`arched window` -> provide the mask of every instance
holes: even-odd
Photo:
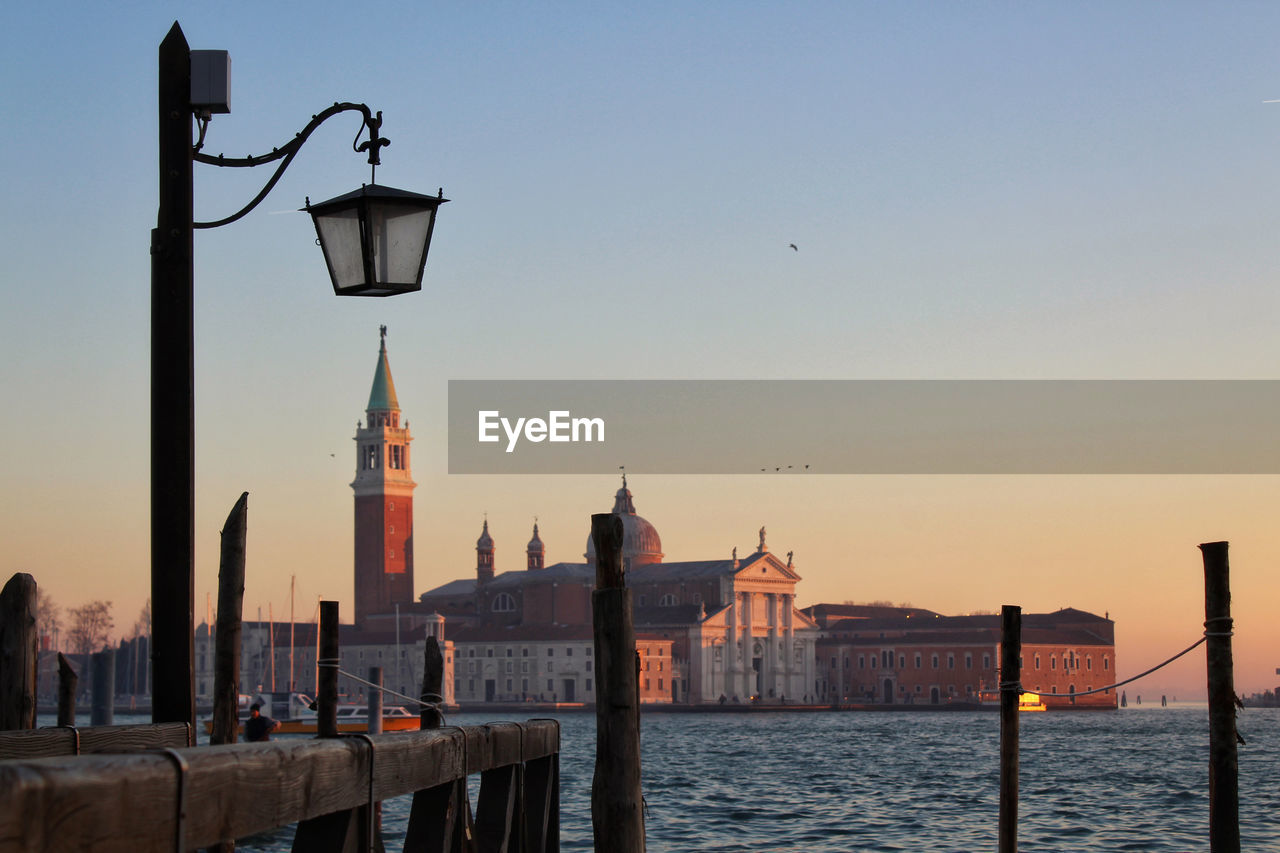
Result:
[[[493,600],[491,608],[493,612],[513,612],[516,608],[515,600],[509,593],[503,592],[497,595]]]
[[[659,601],[659,606],[665,607],[674,606],[678,603],[675,594],[668,593],[663,595]]]

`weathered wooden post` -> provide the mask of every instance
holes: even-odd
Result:
[[[61,651],[57,654],[59,678],[57,726],[76,726],[76,696],[78,681],[78,675],[71,664]]]
[[[36,606],[37,586],[33,577],[26,573],[15,573],[0,591],[0,730],[34,729],[36,714],[36,687],[38,644],[36,625]]]
[[[1205,582],[1205,625],[1210,737],[1209,790],[1210,831],[1210,853],[1237,853],[1241,850],[1238,817],[1238,769],[1236,715],[1237,698],[1234,689],[1229,574],[1228,541],[1201,544]]]
[[[369,734],[381,734],[383,730],[383,698],[382,694],[383,676],[382,668],[377,666],[369,667],[368,680],[371,684],[367,705],[367,713],[368,723],[367,730]]]
[[[1000,704],[1000,785],[998,847],[999,853],[1017,853],[1017,835],[1019,780],[1019,731],[1018,704],[1021,691],[1020,677],[1021,655],[1021,607],[1013,605],[1004,605],[1001,614],[1001,652],[999,684]]]
[[[645,843],[642,803],[638,682],[634,662],[636,650],[630,591],[626,589],[621,556],[625,528],[620,517],[610,512],[592,515],[592,537],[596,555],[596,588],[592,593],[596,688],[597,746],[591,801],[595,853],[644,853]]]
[[[111,647],[90,655],[92,683],[91,725],[98,726],[112,725],[114,720],[115,678],[115,651]]]
[[[424,660],[424,673],[419,700],[424,703],[420,711],[420,730],[434,729],[442,726],[443,718],[439,706],[443,701],[443,692],[444,658],[436,636],[428,636],[425,641]]]
[[[466,841],[471,821],[470,803],[467,797],[466,767],[460,767],[460,778],[454,782],[414,793],[404,846],[406,853],[457,851],[467,849]],[[428,636],[424,656],[424,673],[420,694],[421,701],[437,703],[443,700],[443,657],[436,637]],[[420,731],[442,727],[443,719],[439,709],[423,705],[420,714]],[[468,754],[464,747],[462,755],[464,761]]]
[[[247,504],[248,492],[244,492],[232,507],[221,532],[218,606],[215,637],[213,726],[210,739],[212,745],[236,743],[239,725],[238,704],[243,602],[247,532]]]
[[[339,637],[339,603],[335,601],[321,601],[320,606],[319,647],[317,697],[317,736],[323,738],[337,736],[338,668],[340,654]]]

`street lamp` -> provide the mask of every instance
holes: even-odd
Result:
[[[319,113],[291,141],[260,157],[230,158],[202,153],[210,114],[229,111],[229,62],[223,52],[192,52],[176,21],[159,48],[159,201],[156,228],[152,231],[151,563],[153,722],[195,722],[194,672],[194,457],[193,230],[222,226],[245,216],[268,195],[312,132],[327,119],[344,112],[359,111],[370,138],[352,148],[365,153],[375,178],[380,149],[390,143],[379,135],[382,118],[364,104],[336,103]],[[305,208],[312,214],[336,295],[382,296],[419,290],[437,210],[448,199],[384,187],[372,182],[357,191]],[[240,211],[216,222],[194,222],[194,162],[224,167],[253,167],[279,161],[278,167],[261,191]],[[193,116],[201,128],[198,141],[192,139]]]
[[[313,206],[307,198],[306,210],[313,218],[336,295],[385,296],[420,290],[422,277],[438,207],[444,200],[441,193],[435,197],[372,184]]]

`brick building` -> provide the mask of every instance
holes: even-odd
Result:
[[[817,645],[818,701],[837,703],[916,704],[974,703],[998,691],[1000,658],[1000,617],[995,615],[945,616],[924,609],[827,605],[817,605],[805,610],[823,629]],[[1027,692],[1068,694],[1067,698],[1044,697],[1044,703],[1051,708],[1117,708],[1117,691],[1072,697],[1115,682],[1114,623],[1108,618],[1067,607],[1050,614],[1023,614],[1021,683]]]

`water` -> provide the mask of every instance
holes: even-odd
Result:
[[[647,849],[653,853],[696,851],[970,851],[997,848],[999,722],[995,713],[825,713],[659,714],[643,716],[644,792],[647,803]],[[1047,713],[1022,715],[1019,838],[1022,849],[1058,851],[1183,851],[1208,849],[1208,721],[1205,707],[1176,706],[1105,713]],[[1280,791],[1271,779],[1280,742],[1280,709],[1250,709],[1241,713],[1239,730],[1249,743],[1239,749],[1242,849],[1280,849]],[[590,789],[594,758],[594,714],[562,715],[561,849],[591,850]],[[384,803],[384,835],[391,850],[399,849],[410,802],[407,797]],[[288,829],[241,841],[240,850],[286,851],[293,836]],[[493,719],[482,715],[451,715],[449,724],[474,725]]]

